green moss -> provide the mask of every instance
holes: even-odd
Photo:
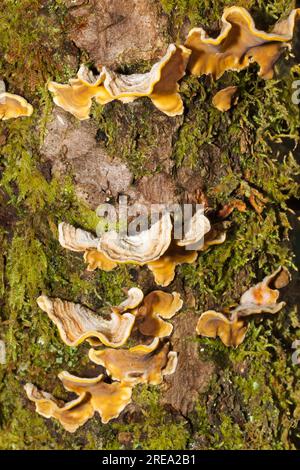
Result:
[[[180,419],[176,421],[159,403],[159,391],[154,388],[140,387],[134,391],[134,401],[141,409],[143,420],[140,422],[121,424],[117,423],[112,425],[113,430],[119,434],[123,432],[130,433],[131,446],[133,449],[156,450],[180,450],[186,448],[189,435],[187,424],[184,420]],[[109,444],[107,448],[116,449],[120,448],[120,442],[116,439]]]
[[[136,178],[140,177],[151,172],[149,168],[149,157],[156,141],[156,137],[158,133],[157,125],[152,117],[153,112],[153,108],[151,104],[147,103],[145,98],[145,106],[139,106],[138,111],[130,106],[125,107],[122,103],[114,102],[107,106],[103,107],[99,105],[93,107],[93,116],[98,124],[99,130],[103,132],[107,139],[106,145],[108,153],[113,157],[118,157],[128,165],[128,167]]]
[[[166,13],[172,16],[173,24],[182,24],[185,18],[188,18],[193,26],[200,26],[204,25],[210,27],[214,26],[215,22],[219,21],[222,15],[224,8],[234,6],[240,6],[248,9],[266,23],[271,25],[284,14],[287,14],[294,5],[294,2],[286,2],[283,0],[277,0],[273,2],[265,2],[262,0],[237,0],[233,2],[232,0],[224,0],[216,2],[213,0],[160,0],[163,8]]]
[[[66,31],[63,33],[62,25],[66,30],[65,16],[66,10],[63,2],[52,0],[46,4],[43,0],[3,0],[2,5],[0,32],[0,40],[2,51],[0,62],[0,76],[8,81],[9,86],[22,93],[33,95],[39,87],[43,87],[49,77],[66,78],[70,73],[68,65],[68,56],[63,45],[66,40]]]

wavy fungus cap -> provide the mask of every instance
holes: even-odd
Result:
[[[37,412],[43,417],[57,419],[64,428],[70,432],[74,432],[81,426],[94,416],[95,412],[99,413],[102,423],[107,423],[112,419],[117,418],[126,406],[131,402],[132,388],[118,382],[108,384],[103,381],[103,375],[93,378],[79,378],[64,371],[58,375],[66,390],[76,393],[79,397],[67,403],[57,400],[50,394],[46,392],[38,390],[33,384],[27,383],[24,388],[29,399],[35,403]]]
[[[99,241],[99,239],[87,231],[77,228],[67,223],[63,222],[58,225],[59,238],[59,242],[61,246],[69,250],[77,252],[84,252],[85,250],[96,249]]]
[[[208,311],[203,313],[200,317],[196,327],[196,330],[199,335],[211,338],[215,338],[219,337],[224,344],[229,347],[236,347],[240,345],[244,340],[247,331],[247,327],[244,322],[237,319],[236,317],[232,319],[227,318],[224,314],[214,311]]]
[[[95,80],[83,64],[78,71],[77,78],[69,80],[69,84],[61,84],[51,81],[48,85],[48,89],[53,95],[53,99],[54,103],[80,120],[84,120],[89,119],[90,109],[92,105],[92,100],[99,92],[100,85],[104,78],[101,74]]]
[[[179,88],[178,82],[185,74],[186,66],[190,57],[191,51],[183,46],[177,46],[171,44],[163,58],[153,66],[149,73],[142,74],[122,75],[103,67],[98,76],[94,77],[92,73],[83,65],[79,69],[76,79],[71,79],[68,84],[59,84],[55,82],[50,82],[48,86],[49,91],[53,93],[55,103],[81,120],[88,119],[93,98],[99,103],[104,105],[114,100],[118,100],[124,103],[129,103],[140,97],[149,97],[155,106],[164,113],[170,116],[175,116],[183,113],[183,105],[181,97],[178,92]]]
[[[212,103],[215,108],[222,112],[225,112],[231,109],[231,108],[237,101],[237,95],[238,87],[236,86],[230,86],[217,92],[213,98]]]
[[[103,68],[102,72],[105,77],[103,87],[112,100],[116,99],[125,103],[130,102],[140,97],[149,97],[154,105],[161,111],[170,116],[175,116],[183,113],[183,105],[181,97],[178,92],[179,88],[178,82],[185,74],[186,66],[190,57],[191,51],[183,46],[177,46],[171,44],[163,58],[153,66],[150,72],[144,74],[122,75]],[[101,105],[106,103],[99,94],[96,99]]]
[[[110,347],[119,347],[125,344],[131,333],[135,319],[134,315],[127,313],[123,315],[115,311],[112,311],[109,320],[102,318],[89,309],[81,305],[61,300],[57,298],[52,299],[42,294],[37,300],[39,307],[48,314],[49,318],[54,322],[58,329],[62,340],[69,346],[73,347],[78,345],[88,338],[93,345],[98,345],[103,344]]]
[[[85,393],[73,400],[67,403],[65,403],[55,399],[52,395],[46,392],[38,390],[33,384],[29,383],[24,386],[28,399],[35,403],[37,413],[46,418],[53,418],[59,421],[66,431],[74,433],[79,427],[86,423],[94,415],[94,411],[89,399]]]
[[[182,308],[183,302],[178,293],[174,292],[171,294],[161,291],[153,291],[145,297],[144,301],[136,311],[136,322],[139,330],[143,335],[157,337],[161,338],[170,336],[173,330],[173,325],[169,322],[165,321],[166,319],[170,319]]]
[[[150,345],[139,345],[126,350],[124,349],[120,350],[112,349],[96,350],[92,348],[89,352],[89,358],[95,363],[104,367],[113,379],[133,386],[139,383],[146,383],[154,385],[160,384],[163,380],[164,375],[169,375],[175,372],[177,364],[177,352],[170,351],[170,344],[166,343],[163,345],[159,343],[159,339],[156,337]]]
[[[131,402],[132,388],[120,382],[115,382],[108,384],[103,381],[103,375],[93,378],[82,378],[72,375],[65,371],[64,371],[58,375],[67,391],[76,393],[77,395],[86,394],[90,395],[90,402],[93,408],[94,412],[98,412],[101,418],[102,423],[106,423],[113,419],[118,417],[125,407]]]
[[[265,277],[263,281],[252,287],[242,295],[239,306],[234,311],[238,313],[239,317],[255,314],[266,313],[273,314],[277,313],[285,306],[285,302],[278,302],[280,293],[278,289],[285,287],[290,281],[291,277],[289,271],[284,267],[280,266],[275,272],[270,275]]]
[[[196,328],[197,334],[212,338],[219,337],[226,346],[231,346],[236,347],[243,342],[247,330],[247,326],[244,319],[249,316],[262,313],[271,314],[277,313],[284,307],[285,302],[278,302],[279,294],[279,290],[289,284],[291,278],[290,274],[286,268],[280,266],[274,273],[264,278],[264,280],[248,290],[242,295],[239,305],[230,312],[229,318],[222,313],[211,311],[204,312],[200,317]]]
[[[191,264],[196,261],[199,251],[203,251],[214,245],[223,243],[226,238],[225,224],[211,226],[208,218],[203,215],[199,218],[192,217],[185,235],[180,239],[174,239],[173,224],[170,213],[166,211],[161,216],[150,228],[133,235],[128,235],[112,230],[104,233],[99,239],[90,233],[72,226],[66,223],[59,224],[59,241],[62,246],[70,250],[84,253],[84,258],[87,264],[87,269],[91,271],[98,268],[108,271],[113,270],[118,264],[129,263],[140,265],[147,265],[152,272],[157,285],[167,286],[174,280],[176,266],[185,263]]]
[[[255,24],[249,12],[245,8],[235,6],[225,9],[221,19],[222,27],[220,34],[216,38],[208,37],[205,31],[201,28],[195,28],[190,31],[185,44],[186,47],[191,49],[192,53],[188,65],[188,69],[192,74],[200,76],[204,74],[211,75],[216,79],[220,78],[226,71],[231,70],[239,71],[247,67],[250,63],[254,62],[258,63],[260,70],[259,75],[264,78],[268,79],[273,77],[275,64],[286,47],[289,47],[293,36],[295,24],[300,14],[300,9],[296,9],[291,12],[288,19],[280,21],[275,25],[272,32],[268,33],[256,29]]]
[[[103,253],[110,259],[119,263],[125,263],[127,262],[145,264],[160,258],[165,252],[171,243],[172,225],[170,214],[167,212],[162,214],[158,221],[152,224],[150,228],[134,235],[124,235],[115,231],[112,231],[104,233],[99,240],[98,246],[98,250]]]
[[[23,97],[13,94],[5,92],[0,92],[0,120],[8,120],[14,118],[23,117],[27,117],[31,116],[33,112],[33,108]]]

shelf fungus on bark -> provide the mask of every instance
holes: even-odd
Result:
[[[116,348],[125,344],[131,333],[135,320],[135,316],[129,312],[122,315],[112,309],[109,321],[97,315],[89,309],[81,305],[61,300],[56,298],[52,299],[42,294],[37,300],[39,307],[48,314],[49,318],[54,322],[58,329],[61,337],[65,344],[74,347],[87,340],[94,346],[102,344],[107,346]]]
[[[156,284],[163,287],[167,286],[174,280],[175,276],[176,266],[183,264],[191,264],[196,261],[198,256],[198,252],[194,250],[190,251],[186,250],[186,248],[178,246],[175,242],[172,242],[170,246],[166,252],[157,260],[149,263],[147,265],[150,270],[153,274],[154,278]]]
[[[102,423],[106,423],[113,419],[118,417],[125,407],[131,402],[132,388],[120,382],[108,383],[103,382],[103,375],[93,378],[80,378],[72,375],[65,371],[58,375],[66,390],[76,393],[79,397],[67,403],[55,399],[51,394],[39,390],[33,384],[29,383],[25,385],[25,390],[29,399],[35,403],[37,412],[43,417],[57,419],[64,428],[69,432],[74,432],[81,426],[94,416],[95,412],[99,413]]]
[[[134,288],[129,289],[127,295],[127,299],[121,303],[118,307],[115,307],[117,311],[122,312],[124,312],[132,310],[136,308],[142,303],[144,299],[144,295],[142,290],[138,288],[132,287]]]
[[[140,332],[144,335],[159,338],[170,336],[173,330],[173,325],[165,320],[173,318],[178,311],[182,308],[183,302],[178,293],[174,292],[172,294],[161,291],[153,291],[145,297],[142,303],[136,311],[136,324]]]
[[[132,387],[119,382],[107,383],[103,381],[103,375],[93,378],[82,378],[72,375],[65,371],[64,371],[58,375],[66,390],[73,392],[79,395],[86,394],[90,395],[90,402],[94,411],[99,413],[102,423],[106,423],[113,419],[118,417],[123,410],[131,401],[132,391]]]
[[[24,117],[28,117],[32,115],[33,111],[32,105],[27,102],[23,97],[13,94],[0,91],[0,120],[8,120],[14,118]],[[0,83],[1,86],[1,80]]]
[[[66,431],[74,433],[79,427],[83,425],[94,415],[94,411],[88,397],[84,394],[69,402],[65,403],[60,400],[56,400],[51,394],[40,390],[31,383],[27,383],[24,387],[29,400],[35,403],[37,413],[46,418],[53,418],[59,421]]]
[[[224,112],[229,111],[232,107],[232,106],[236,104],[238,100],[237,94],[238,88],[237,86],[230,86],[217,92],[213,98],[212,103],[215,108],[222,112]]]
[[[269,33],[256,29],[255,24],[249,12],[242,7],[232,6],[224,10],[221,20],[222,24],[222,28],[220,34],[215,38],[209,37],[204,29],[200,28],[193,28],[188,35],[185,46],[193,51],[192,52],[187,68],[193,75],[212,75],[214,79],[218,79],[228,70],[240,71],[254,62],[258,64],[260,68],[259,75],[266,79],[272,78],[274,74],[274,67],[284,50],[291,47],[295,24],[300,15],[300,9],[292,10],[288,18],[275,24],[272,31]]]
[[[279,267],[275,272],[270,275],[265,277],[263,281],[252,287],[242,295],[239,306],[234,310],[238,313],[239,317],[255,314],[265,313],[274,314],[280,311],[285,306],[285,302],[278,302],[280,293],[278,289],[281,289],[289,284],[291,277],[289,271],[284,267]]]
[[[80,120],[84,120],[89,119],[90,110],[92,105],[92,100],[97,94],[102,92],[102,88],[101,86],[103,79],[102,74],[95,78],[84,65],[81,65],[77,75],[77,78],[69,80],[69,84],[61,84],[51,81],[48,85],[48,89],[53,95],[53,99],[54,103]]]
[[[97,249],[110,259],[118,263],[129,263],[144,264],[159,259],[165,253],[171,242],[172,228],[172,223],[170,214],[166,211],[156,222],[152,224],[150,228],[133,235],[123,234],[113,230],[105,233],[100,237]]]
[[[72,114],[79,119],[88,119],[93,98],[99,103],[103,105],[115,100],[118,100],[124,103],[128,103],[133,101],[140,97],[149,97],[155,106],[161,111],[169,116],[175,116],[183,113],[183,103],[180,95],[178,82],[185,74],[186,66],[190,57],[191,51],[183,46],[178,46],[171,44],[163,58],[153,66],[149,72],[142,74],[122,75],[103,67],[98,76],[94,77],[92,73],[83,65],[80,68],[76,79],[70,80],[68,85],[62,85],[55,82],[50,82],[48,88],[54,95],[54,102],[59,106]]]
[[[247,330],[247,326],[244,321],[238,320],[238,318],[235,314],[232,318],[228,318],[223,314],[212,310],[205,312],[201,315],[196,328],[197,334],[205,337],[214,338],[219,337],[224,344],[229,347],[236,347],[240,345],[244,340]]]
[[[112,379],[133,386],[140,383],[145,383],[155,385],[162,383],[164,376],[173,374],[177,366],[177,353],[170,350],[170,344],[166,343],[162,344],[156,337],[150,345],[140,345],[127,349],[108,349],[100,350],[90,349],[89,354],[90,360],[99,365],[103,366]]]
[[[223,243],[226,238],[226,231],[223,225],[217,227],[216,225],[211,226],[207,217],[203,215],[198,218],[192,217],[184,236],[175,240],[173,223],[169,212],[165,212],[148,230],[144,230],[134,235],[124,235],[115,231],[106,232],[98,239],[88,232],[74,227],[66,223],[59,224],[59,241],[62,246],[70,250],[78,252],[84,252],[84,258],[87,263],[87,269],[91,271],[99,268],[109,272],[119,264],[128,263],[140,265],[147,265],[152,272],[157,285],[167,286],[174,280],[176,266],[186,263],[190,264],[196,261],[199,252],[204,251],[211,246]]]
[[[69,224],[63,222],[59,224],[58,228],[59,236],[59,241],[61,246],[71,251],[84,253],[84,259],[87,264],[87,270],[92,271],[98,268],[108,272],[113,270],[117,266],[116,262],[108,258],[101,252],[97,250],[99,239],[90,233],[79,228],[76,228]]]
[[[219,312],[213,311],[204,312],[200,317],[197,325],[196,330],[199,335],[211,338],[219,337],[226,346],[237,347],[243,342],[248,328],[245,318],[252,315],[265,313],[270,314],[278,313],[284,306],[286,302],[278,302],[279,296],[279,289],[285,287],[290,281],[290,275],[287,269],[283,267],[279,267],[276,271],[269,276],[265,277],[264,280],[248,290],[242,296],[239,305],[230,312],[229,316]]]

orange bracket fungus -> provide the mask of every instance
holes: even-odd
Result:
[[[84,252],[84,258],[88,265],[87,270],[94,270],[98,268],[109,271],[115,268],[118,264],[129,263],[140,265],[147,265],[152,272],[156,283],[162,286],[168,286],[174,279],[176,266],[185,263],[192,263],[198,258],[198,251],[204,251],[212,245],[223,243],[226,238],[225,230],[218,230],[210,225],[209,221],[205,215],[199,216],[196,223],[196,216],[191,217],[190,224],[184,236],[178,240],[172,239],[173,225],[170,213],[166,212],[147,230],[142,231],[134,235],[123,235],[113,230],[106,232],[98,238],[87,232],[65,223],[59,223],[59,241],[62,246],[70,250],[78,252]]]
[[[127,349],[109,349],[99,350],[91,349],[89,352],[89,359],[93,362],[104,367],[112,379],[132,386],[141,383],[146,383],[154,385],[158,385],[162,382],[165,375],[170,375],[174,373],[177,365],[177,353],[170,350],[170,343],[162,344],[156,337],[150,345],[140,345]]]
[[[38,390],[33,384],[29,383],[25,384],[25,390],[29,399],[35,403],[37,412],[43,417],[57,419],[66,430],[70,432],[74,432],[81,426],[94,416],[95,412],[99,413],[102,422],[107,423],[112,419],[117,418],[126,406],[131,402],[132,388],[119,382],[111,383],[105,383],[103,380],[103,375],[93,378],[81,378],[71,375],[67,372],[63,371],[59,376],[66,390],[77,393],[78,398],[66,403],[57,400],[50,394],[46,392]]]
[[[106,320],[100,316],[95,315],[95,313],[82,305],[56,299],[51,299],[43,294],[37,300],[39,307],[48,314],[49,318],[54,322],[58,329],[62,340],[69,346],[76,346],[88,338],[93,345],[98,345],[102,344],[112,347],[118,347],[124,345],[130,335],[135,319],[134,315],[127,313],[122,315],[116,311],[112,311],[109,320]]]
[[[33,108],[23,97],[3,91],[5,88],[3,83],[0,79],[0,120],[8,120],[14,118],[23,117],[27,117],[31,116],[33,112]]]
[[[173,325],[165,320],[170,319],[182,308],[183,302],[178,293],[174,292],[171,294],[160,291],[154,291],[147,295],[142,303],[136,311],[136,323],[140,332],[146,336],[151,336],[161,338],[168,336],[170,336],[173,330]]]
[[[243,342],[247,331],[247,327],[243,321],[238,320],[237,316],[235,315],[231,318],[227,318],[224,314],[211,310],[213,311],[207,311],[202,314],[197,324],[196,330],[199,335],[211,338],[219,337],[223,343],[227,346],[237,347]]]
[[[237,347],[242,343],[245,337],[247,329],[247,325],[243,318],[260,313],[274,314],[280,311],[284,307],[285,302],[278,302],[279,294],[278,289],[285,287],[290,282],[290,275],[287,269],[283,267],[279,267],[273,274],[264,278],[264,280],[248,290],[242,296],[239,305],[231,311],[229,316],[215,311],[208,311],[203,313],[200,317],[197,325],[196,330],[199,335],[211,338],[219,337],[226,346]]]
[[[28,399],[35,403],[37,413],[46,418],[53,418],[59,421],[62,426],[69,432],[73,433],[81,426],[87,422],[94,414],[90,401],[87,396],[83,394],[77,398],[69,402],[65,403],[59,400],[57,400],[49,393],[38,390],[32,383],[28,383],[24,386]]]
[[[258,64],[260,68],[259,75],[265,79],[269,79],[273,77],[275,64],[285,49],[290,48],[290,44],[293,38],[295,23],[300,14],[300,9],[296,9],[291,12],[288,19],[277,22],[270,33],[256,29],[255,24],[249,12],[241,7],[233,6],[225,9],[221,19],[222,27],[220,34],[215,38],[209,37],[204,29],[200,28],[193,28],[188,35],[185,46],[192,51],[187,69],[193,74],[199,76],[204,75],[211,75],[215,79],[220,78],[228,70],[239,71],[245,68],[254,62]]]
[[[96,79],[83,64],[78,71],[76,79],[70,79],[68,84],[61,84],[51,81],[48,85],[48,89],[53,95],[53,100],[55,104],[73,115],[80,120],[84,120],[89,118],[90,110],[92,103],[92,99],[100,92],[103,79],[101,74]]]
[[[55,103],[81,120],[88,119],[93,98],[99,103],[103,105],[108,103],[114,100],[118,100],[124,103],[129,103],[140,97],[149,97],[155,106],[161,111],[169,116],[175,116],[183,113],[183,105],[179,90],[178,81],[185,75],[185,71],[191,52],[191,51],[183,46],[177,46],[171,44],[163,58],[153,66],[149,73],[142,74],[122,75],[109,70],[105,66],[101,69],[100,73],[96,78],[85,66],[81,66],[76,79],[71,79],[68,85],[64,85],[54,82],[50,82],[48,88],[53,94]]]
[[[99,251],[101,252],[111,260],[120,263],[126,263],[126,262],[142,264],[159,259],[165,252],[171,243],[172,225],[170,214],[167,212],[161,216],[159,220],[152,224],[150,228],[134,235],[123,235],[113,230],[103,234],[99,240],[98,247]]]
[[[239,306],[235,309],[240,317],[255,314],[265,313],[274,314],[280,311],[285,306],[285,302],[278,302],[279,296],[280,294],[278,289],[285,287],[290,281],[290,275],[288,271],[285,267],[279,267],[275,272],[263,279],[263,281],[252,287],[242,295]]]
[[[100,415],[102,423],[107,423],[112,419],[117,418],[131,400],[133,386],[139,383],[146,383],[156,385],[161,383],[164,376],[174,373],[177,365],[177,353],[170,350],[170,343],[160,343],[159,337],[170,335],[173,326],[160,318],[171,319],[182,306],[182,301],[178,293],[169,294],[159,291],[152,292],[144,298],[143,292],[138,288],[130,288],[127,294],[127,298],[117,307],[112,308],[111,320],[105,320],[97,316],[91,311],[81,305],[41,296],[37,300],[40,307],[46,311],[58,328],[62,339],[68,346],[77,346],[86,338],[95,348],[101,345],[117,347],[123,345],[130,335],[134,323],[137,318],[137,327],[146,335],[155,337],[150,345],[138,345],[127,350],[105,349],[100,350],[90,349],[89,356],[94,363],[102,365],[115,382],[107,383],[103,375],[93,378],[81,378],[70,374],[66,371],[61,372],[58,376],[66,390],[78,394],[77,398],[69,402],[65,402],[56,399],[50,394],[40,390],[31,383],[25,384],[25,390],[29,399],[35,403],[37,412],[43,417],[56,419],[68,432],[74,432],[97,413]]]
[[[230,110],[233,105],[236,104],[238,99],[237,96],[238,87],[234,86],[230,86],[217,92],[213,98],[212,103],[215,108],[222,112],[226,112],[226,111]]]

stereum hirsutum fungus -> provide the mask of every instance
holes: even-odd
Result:
[[[215,38],[209,37],[204,29],[200,28],[194,28],[190,31],[186,41],[185,46],[192,51],[187,68],[194,76],[211,75],[214,79],[218,79],[228,70],[239,71],[247,67],[252,63],[256,63],[260,66],[259,75],[265,79],[269,79],[273,77],[274,73],[274,66],[284,51],[291,48],[295,24],[300,15],[300,9],[296,9],[292,11],[287,19],[279,21],[275,25],[270,33],[258,30],[249,12],[241,7],[234,6],[225,9],[221,19],[222,27],[220,34]]]
[[[166,319],[171,319],[181,308],[183,303],[179,294],[175,292],[171,294],[160,291],[151,292],[145,298],[141,289],[135,287],[128,290],[127,298],[116,307],[111,308],[112,312],[110,320],[106,320],[89,309],[80,305],[58,299],[51,299],[44,295],[40,296],[37,300],[38,305],[45,311],[58,328],[62,340],[69,346],[77,346],[86,339],[93,347],[110,346],[112,349],[91,349],[89,353],[90,358],[94,363],[102,365],[114,381],[107,383],[103,374],[94,378],[81,378],[64,371],[58,376],[66,390],[77,394],[79,397],[69,402],[64,402],[55,398],[49,393],[39,390],[31,383],[26,384],[25,388],[28,398],[35,403],[37,412],[43,417],[56,419],[68,432],[74,432],[98,412],[103,423],[118,417],[123,410],[131,401],[132,387],[139,383],[157,385],[162,382],[164,376],[174,373],[177,365],[177,353],[170,350],[170,344],[161,342],[160,339],[171,335],[173,327]],[[125,344],[130,335],[134,325],[143,335],[152,337],[152,343],[147,345],[141,344],[129,349],[114,349]]]
[[[111,308],[110,319],[106,319],[84,306],[56,298],[52,299],[44,295],[40,296],[37,300],[39,307],[46,312],[57,328],[64,343],[72,347],[77,346],[86,340],[94,346],[104,345],[115,348],[122,346],[127,342],[134,326],[144,335],[162,338],[168,336],[172,333],[173,327],[171,323],[164,321],[172,318],[182,307],[183,303],[179,294],[175,292],[171,294],[160,291],[153,291],[144,298],[143,292],[138,288],[131,288],[128,292],[128,298],[119,305]]]
[[[217,92],[213,98],[212,103],[215,108],[222,112],[225,112],[231,109],[232,106],[237,103],[238,99],[237,95],[238,89],[238,87],[234,86],[230,86]]]
[[[247,325],[244,319],[252,315],[265,313],[268,314],[274,314],[280,311],[284,306],[286,302],[278,302],[280,293],[278,289],[285,287],[290,282],[290,275],[287,269],[283,267],[279,267],[273,274],[264,278],[264,280],[248,290],[242,296],[239,305],[227,315],[216,311],[208,311],[203,313],[200,317],[197,325],[196,330],[199,335],[211,338],[219,337],[226,346],[235,347],[239,346],[244,340],[247,330]]]
[[[32,105],[27,102],[23,97],[3,91],[1,90],[5,90],[5,85],[0,79],[0,120],[8,120],[14,118],[24,117],[28,117],[32,115],[33,111]]]
[[[69,346],[77,346],[87,339],[94,345],[98,345],[102,344],[112,347],[119,347],[125,344],[130,335],[135,319],[134,315],[129,313],[121,314],[116,311],[112,310],[108,321],[82,305],[57,299],[52,299],[42,294],[37,300],[39,307],[48,314],[49,318],[54,322],[58,329],[62,340]]]
[[[103,375],[93,378],[79,378],[64,371],[58,375],[66,390],[77,394],[78,398],[66,403],[55,399],[52,395],[46,392],[38,390],[33,384],[29,383],[25,385],[25,390],[29,399],[35,403],[37,412],[43,417],[57,419],[64,428],[70,432],[74,432],[81,426],[87,422],[96,412],[100,415],[102,423],[106,423],[119,416],[122,411],[131,401],[132,387],[119,382],[105,383]]]
[[[170,336],[173,330],[173,326],[170,322],[164,321],[171,319],[182,308],[183,302],[178,293],[174,292],[171,294],[161,291],[153,291],[145,297],[145,298],[138,308],[134,311],[136,318],[136,325],[140,332],[145,336],[151,336],[157,338],[161,338]]]
[[[159,62],[154,65],[148,73],[142,74],[122,75],[109,70],[105,67],[102,68],[99,75],[95,77],[83,64],[80,68],[76,79],[71,79],[68,85],[59,84],[55,82],[50,82],[48,88],[53,94],[55,103],[81,120],[88,119],[93,98],[97,102],[103,105],[115,100],[118,100],[124,103],[128,103],[133,101],[140,97],[149,97],[154,105],[161,111],[169,116],[175,116],[183,113],[183,103],[179,91],[178,81],[185,75],[185,71],[191,52],[191,51],[183,46],[176,46],[171,43],[165,55]]]
[[[98,345],[103,344],[110,347],[117,348],[125,344],[130,335],[135,319],[134,315],[127,313],[122,315],[116,311],[112,311],[110,315],[110,319],[106,320],[89,309],[79,304],[68,302],[58,299],[51,299],[43,294],[36,300],[39,306],[49,317],[57,327],[60,335],[63,342],[69,346],[77,346],[86,339],[94,345]]]
[[[142,231],[135,235],[124,235],[112,230],[105,233],[98,238],[89,233],[65,223],[59,224],[59,242],[65,248],[73,251],[84,252],[84,259],[88,263],[87,270],[93,270],[98,268],[109,271],[115,268],[118,264],[129,263],[140,265],[147,265],[153,274],[156,284],[167,287],[174,279],[177,265],[187,263],[191,264],[197,259],[199,252],[204,251],[211,246],[223,243],[226,238],[226,231],[211,225],[207,217],[203,214],[195,214],[191,219],[184,236],[178,239],[174,239],[173,224],[170,214],[166,212],[147,230]]]
[[[91,349],[89,352],[89,357],[91,361],[104,367],[112,379],[133,386],[141,383],[145,383],[153,385],[157,385],[161,384],[165,375],[170,375],[175,372],[177,364],[177,353],[170,350],[170,344],[160,342],[158,338],[155,338],[150,345],[140,345],[127,349],[109,349],[99,350]]]

